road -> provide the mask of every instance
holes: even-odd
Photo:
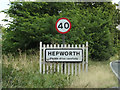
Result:
[[[110,66],[113,72],[116,76],[118,78],[119,84],[119,88],[120,86],[120,60],[115,60],[117,61],[110,62]]]

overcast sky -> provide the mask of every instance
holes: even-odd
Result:
[[[0,0],[0,11],[5,10],[3,9],[8,9],[9,7],[8,3],[9,5],[9,0]],[[5,19],[5,15],[6,16],[3,12],[1,13],[0,14],[0,24],[4,25],[5,27],[6,22],[3,22],[2,19]],[[112,0],[113,3],[118,3],[120,0]],[[34,0],[30,0],[32,1]]]
[[[9,7],[8,3],[9,5],[9,0],[0,0],[0,11],[5,10],[3,9],[8,9]],[[1,24],[5,25],[6,23],[1,20],[4,19],[6,15],[2,12],[1,14],[0,12],[0,24]]]

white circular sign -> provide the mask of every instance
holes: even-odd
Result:
[[[58,19],[55,26],[57,31],[62,34],[64,34],[70,31],[71,27],[71,22],[66,18],[62,18]]]

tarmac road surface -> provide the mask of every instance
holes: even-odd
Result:
[[[110,66],[113,72],[116,76],[118,79],[118,85],[120,88],[120,60],[115,60],[117,61],[110,62]]]

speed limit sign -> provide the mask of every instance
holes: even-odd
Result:
[[[56,29],[59,33],[64,34],[70,31],[71,27],[71,22],[66,18],[62,18],[58,19],[55,25]]]

